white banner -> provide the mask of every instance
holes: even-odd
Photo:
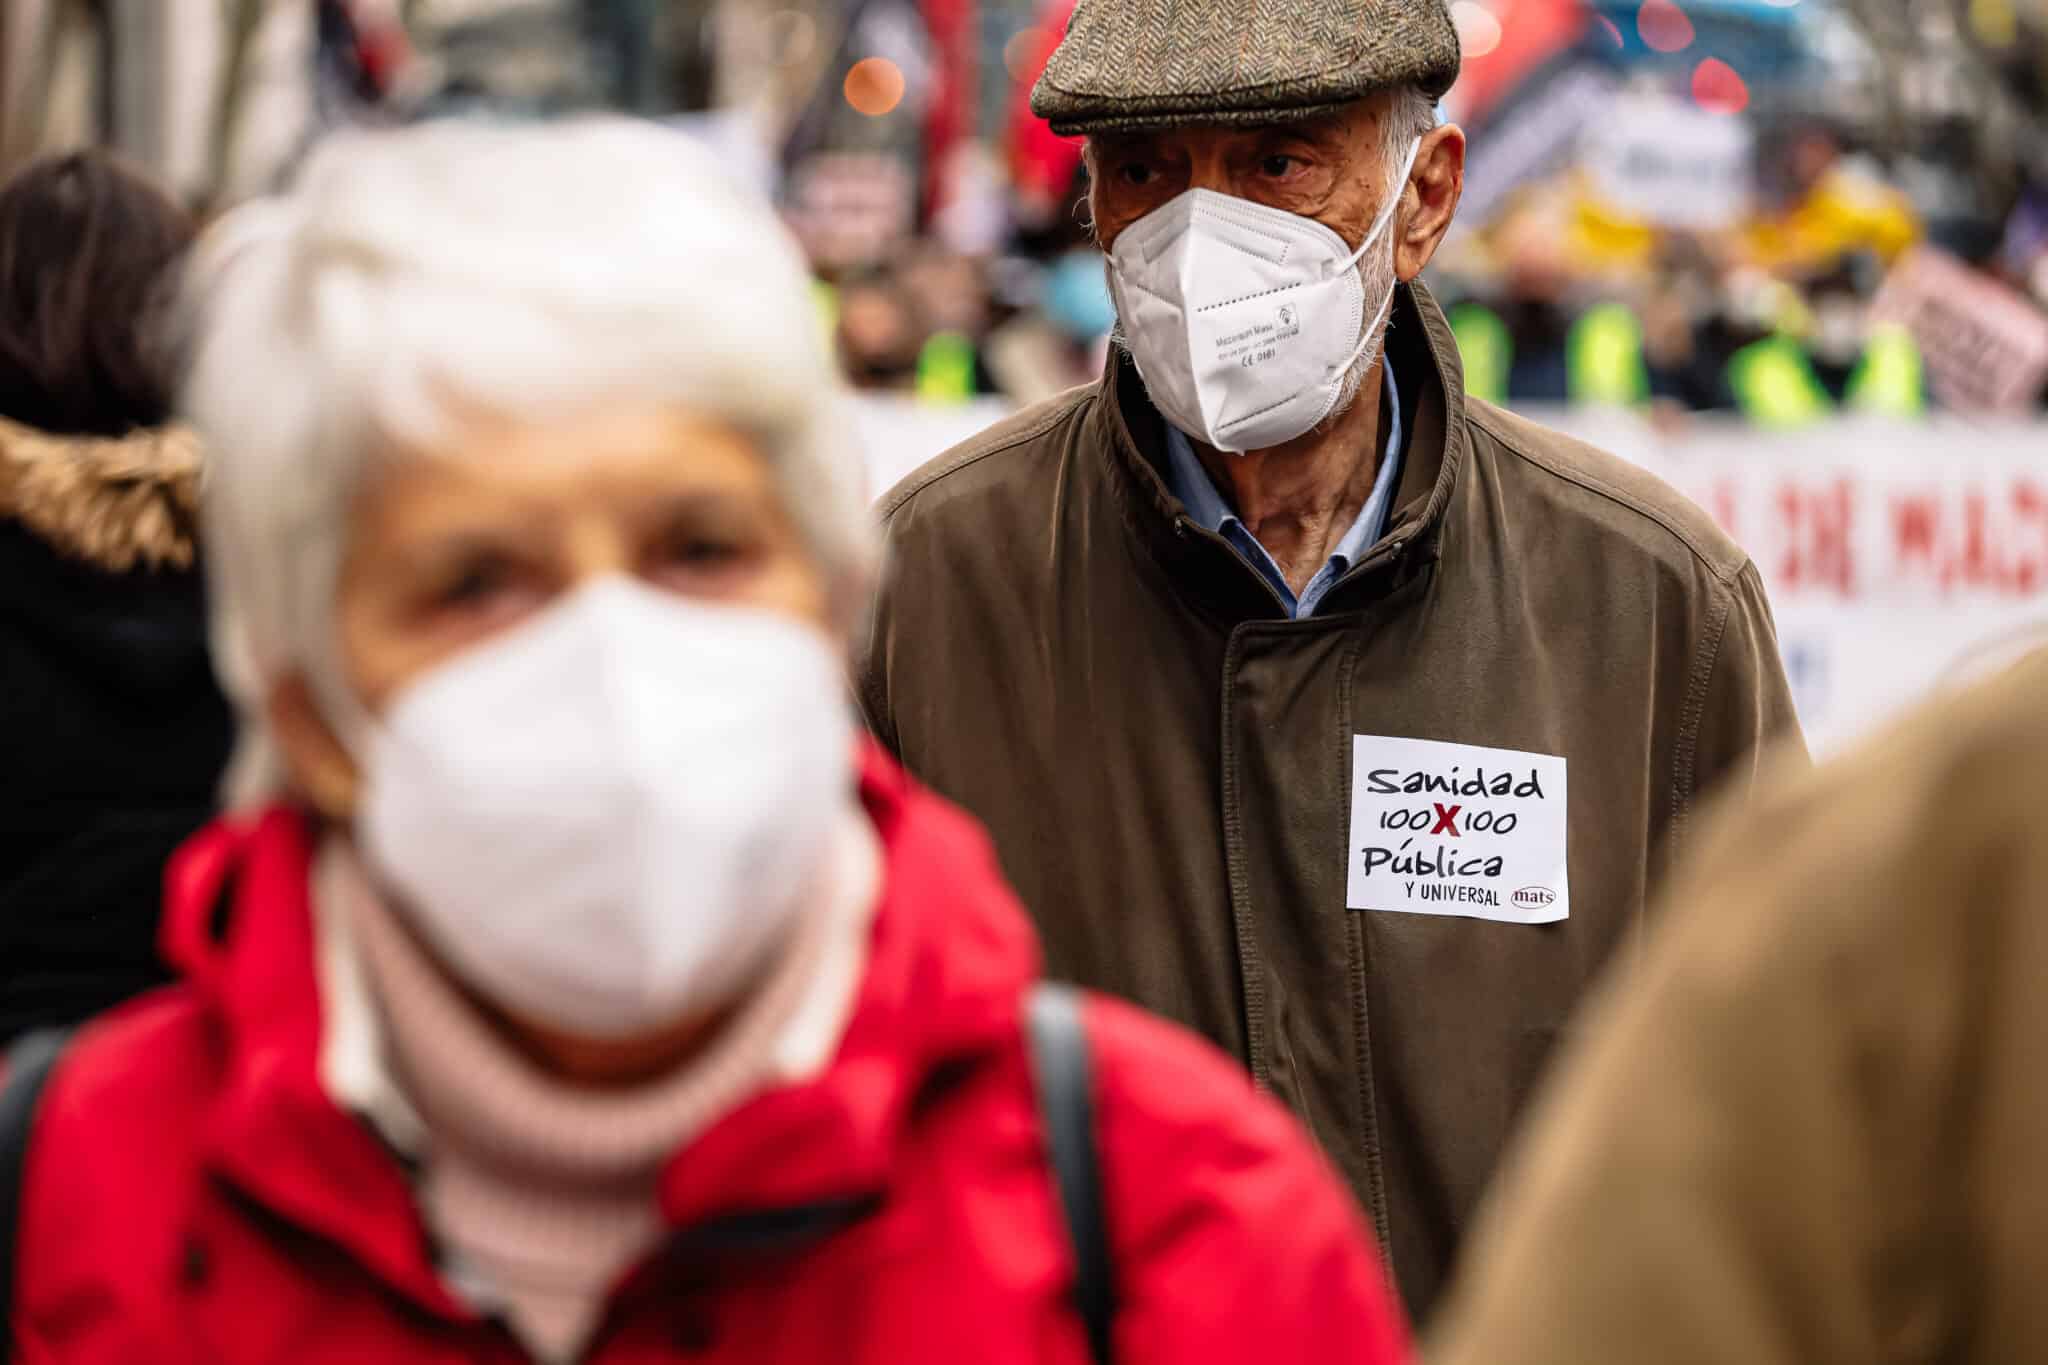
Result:
[[[2048,426],[2026,423],[1983,425],[1949,417],[1918,424],[1841,422],[1790,433],[1764,432],[1733,421],[1699,420],[1669,434],[1625,413],[1552,412],[1531,415],[1653,470],[1711,513],[1755,559],[1766,583],[1803,723],[1816,752],[1835,748],[1937,687],[1994,668],[2033,644],[2048,644]],[[1000,404],[958,409],[922,407],[900,400],[863,399],[857,404],[875,494],[931,456],[997,420]]]
[[[1750,206],[1753,139],[1747,123],[1703,110],[1694,102],[1651,93],[1618,97],[1587,130],[1580,153],[1603,200],[1640,221],[1696,230],[1731,228]]]
[[[1650,468],[1710,512],[1753,557],[1767,586],[1803,724],[1816,751],[1834,749],[1935,688],[1981,673],[2048,639],[2048,426],[2022,422],[1986,425],[1949,417],[1923,423],[1841,422],[1793,433],[1764,433],[1734,422],[1697,423],[1668,437],[1627,416],[1553,413],[1542,418]]]

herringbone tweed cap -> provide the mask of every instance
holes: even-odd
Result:
[[[1457,76],[1461,52],[1445,0],[1079,0],[1063,39],[1031,94],[1032,109],[1062,136],[1193,123],[1256,123],[1298,118],[1330,111],[1388,87],[1415,83],[1435,98],[1448,89]]]

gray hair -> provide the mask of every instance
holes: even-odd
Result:
[[[1417,85],[1407,85],[1394,88],[1382,125],[1383,157],[1389,175],[1401,164],[1410,143],[1434,130],[1438,124],[1437,103]]]
[[[676,132],[620,118],[584,118],[550,126],[452,122],[334,138],[317,152],[289,195],[234,212],[196,248],[186,284],[182,325],[188,365],[180,403],[209,452],[202,508],[216,667],[240,714],[241,738],[225,794],[235,807],[273,799],[285,790],[264,710],[271,685],[296,670],[343,737],[354,702],[339,664],[333,608],[353,501],[374,463],[431,445],[465,407],[543,420],[594,402],[639,399],[688,406],[749,433],[772,464],[787,507],[834,589],[836,610],[849,629],[864,607],[874,568],[875,536],[858,460],[835,422],[837,378],[801,254],[768,205],[732,181],[709,150]]]
[[[1430,133],[1438,124],[1438,104],[1418,86],[1412,84],[1393,88],[1382,122],[1382,163],[1384,175],[1395,176],[1407,161],[1410,144]],[[1344,380],[1326,423],[1350,411],[1370,373],[1382,363],[1386,336],[1395,323],[1391,310]],[[1367,283],[1369,294],[1394,287],[1391,255],[1382,269],[1379,256],[1372,254],[1357,267]],[[1405,192],[1406,183],[1390,185],[1389,192],[1397,198]]]
[[[1391,179],[1408,161],[1410,145],[1433,130],[1438,124],[1437,104],[1420,87],[1413,84],[1392,88],[1381,125],[1381,172]],[[1381,366],[1387,334],[1395,323],[1391,309],[1345,376],[1329,414],[1323,419],[1326,426],[1346,414],[1353,407],[1368,377]],[[1394,264],[1391,251],[1383,255],[1375,250],[1359,262],[1357,269],[1365,284],[1368,297],[1382,296],[1395,287]],[[1405,192],[1406,182],[1389,184],[1386,191],[1397,199]]]

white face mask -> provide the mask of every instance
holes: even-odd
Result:
[[[1110,254],[1111,284],[1126,342],[1155,406],[1176,428],[1218,450],[1238,453],[1280,445],[1309,431],[1334,410],[1354,369],[1375,343],[1392,308],[1395,280],[1392,258],[1374,266],[1371,298],[1357,266],[1390,226],[1420,147],[1415,140],[1376,220],[1355,251],[1334,230],[1312,219],[1201,188],[1186,191],[1122,231]]]
[[[579,590],[532,622],[469,651],[406,687],[371,728],[356,835],[371,870],[401,899],[408,918],[455,973],[495,1004],[581,1037],[628,1038],[729,1001],[762,965],[801,908],[850,804],[854,738],[839,658],[820,631],[763,610],[695,604],[626,578],[607,578]]]

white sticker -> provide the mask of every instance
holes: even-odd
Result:
[[[1356,735],[1354,745],[1347,905],[1352,909],[1458,916],[1525,924],[1559,922],[1569,917],[1566,760],[1559,756],[1428,740]]]

